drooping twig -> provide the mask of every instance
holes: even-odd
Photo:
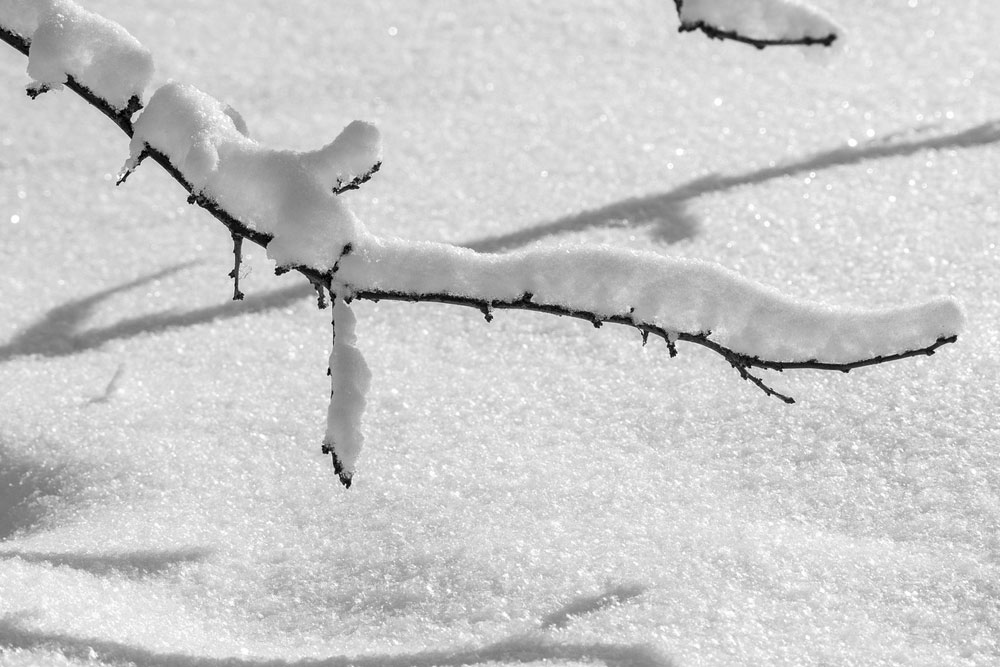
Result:
[[[321,453],[325,455],[328,454],[331,456],[333,468],[343,486],[350,489],[352,482],[352,474],[346,470],[343,464],[336,453],[336,442],[324,442],[321,447]],[[331,307],[331,349],[334,349],[336,344],[336,307]],[[327,374],[331,379],[331,390],[330,395],[331,401],[333,401],[335,392],[333,388],[336,383],[333,374],[337,370],[328,365]],[[337,294],[331,290],[330,293],[330,300],[332,304],[336,304]]]
[[[320,310],[324,310],[328,304],[326,296],[326,289],[321,283],[313,282],[312,284],[317,294],[317,308]]]
[[[244,300],[245,294],[239,289],[240,273],[240,269],[242,261],[242,249],[243,237],[234,231],[232,234],[233,245],[234,263],[234,269],[229,273],[229,277],[233,279],[234,287],[233,300]]]

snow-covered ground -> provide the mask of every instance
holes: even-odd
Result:
[[[800,402],[791,407],[760,394],[714,353],[681,343],[677,359],[631,330],[526,313],[499,312],[489,325],[477,311],[442,305],[359,302],[357,334],[373,375],[365,420],[366,446],[351,490],[344,490],[320,450],[328,395],[329,316],[300,275],[272,276],[271,263],[254,248],[244,268],[245,303],[232,303],[230,235],[152,163],[115,188],[129,140],[68,90],[27,100],[24,56],[4,46],[0,57],[0,663],[98,665],[577,665],[1000,665],[1000,426],[997,421],[1000,272],[1000,6],[990,0],[826,0],[820,3],[848,32],[846,48],[832,54],[749,47],[676,32],[677,14],[667,0],[322,2],[128,3],[94,0],[85,6],[119,22],[154,53],[157,84],[172,79],[196,85],[239,110],[257,141],[298,150],[318,149],[355,118],[378,123],[385,147],[383,170],[359,191],[344,195],[372,233],[500,251],[564,241],[598,243],[713,261],[791,296],[842,306],[887,307],[951,294],[967,309],[966,332],[936,355],[844,374],[798,371],[767,378]]]

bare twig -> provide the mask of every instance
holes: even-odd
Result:
[[[229,273],[229,277],[233,279],[234,287],[233,300],[244,300],[245,294],[239,289],[240,273],[240,269],[242,261],[242,249],[243,237],[233,231],[232,236],[233,243],[234,265],[233,270]]]
[[[338,195],[347,191],[359,189],[361,185],[369,181],[381,168],[381,162],[376,162],[368,171],[355,177],[349,181],[345,182],[339,179],[333,189],[333,194]]]

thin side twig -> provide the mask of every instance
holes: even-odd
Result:
[[[233,270],[229,273],[229,277],[232,278],[234,286],[233,300],[243,300],[245,295],[240,289],[239,285],[240,279],[240,269],[242,261],[242,249],[243,237],[237,233],[234,232],[231,234],[233,242],[234,266]]]
[[[377,161],[369,170],[362,174],[355,177],[349,181],[344,182],[339,179],[333,190],[334,195],[339,195],[347,191],[356,190],[362,185],[366,183],[380,170],[382,163]]]

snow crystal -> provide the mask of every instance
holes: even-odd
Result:
[[[157,90],[136,122],[126,170],[134,169],[146,144],[167,156],[196,192],[205,194],[250,228],[274,236],[267,248],[268,255],[280,266],[305,265],[324,271],[332,268],[346,246],[366,233],[361,223],[334,192],[339,185],[367,173],[382,156],[378,131],[367,123],[353,122],[329,145],[312,153],[269,149],[250,138],[245,124],[235,111],[193,86],[170,82]]]
[[[124,109],[132,97],[141,98],[152,77],[154,68],[151,54],[137,40],[118,24],[86,10],[68,0],[56,0],[37,5],[37,29],[32,33],[27,73],[33,78],[35,87],[41,86],[60,89],[69,75],[117,109]],[[30,10],[12,12],[15,25],[25,30],[36,19]]]
[[[326,434],[323,443],[332,448],[341,469],[341,477],[349,479],[353,472],[364,441],[361,425],[361,417],[366,405],[366,395],[370,387],[371,373],[361,352],[356,345],[357,340],[355,331],[356,319],[350,307],[340,299],[334,298],[333,315],[335,331],[333,348],[329,360],[331,379],[331,396],[328,410]]]
[[[954,299],[940,298],[921,305],[880,310],[842,309],[792,299],[710,262],[607,247],[561,245],[533,248],[509,254],[482,254],[466,249],[428,242],[415,244],[393,239],[375,239],[358,247],[341,262],[338,278],[356,290],[376,289],[409,294],[444,294],[491,302],[513,301],[528,295],[533,303],[592,313],[600,317],[624,316],[671,331],[695,334],[710,332],[713,340],[738,352],[768,360],[791,361],[821,360],[832,363],[843,363],[927,347],[939,338],[957,334],[963,325],[963,313]]]
[[[734,32],[746,37],[763,40],[779,40],[798,41],[806,38],[821,39],[843,32],[824,12],[798,0],[685,0],[678,10],[683,27],[703,24],[725,32]]]

